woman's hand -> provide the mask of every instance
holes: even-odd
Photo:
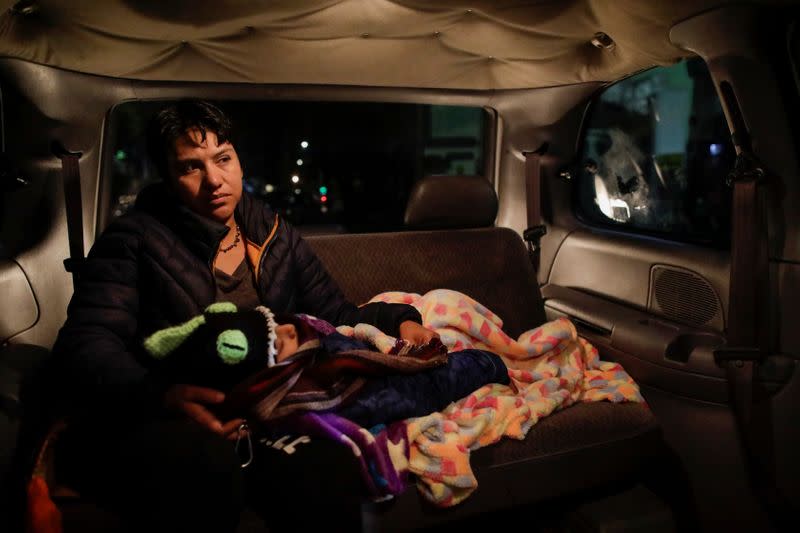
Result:
[[[399,328],[399,333],[401,338],[409,342],[413,345],[422,345],[427,343],[434,338],[438,338],[439,334],[434,331],[427,328],[416,322],[409,320],[402,322]]]
[[[226,399],[222,392],[209,388],[191,385],[179,384],[171,386],[166,392],[164,402],[165,407],[173,412],[187,416],[202,426],[227,438],[236,438],[238,429],[244,421],[240,419],[231,420],[224,424],[217,419],[206,406],[220,404]]]

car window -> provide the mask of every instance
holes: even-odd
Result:
[[[594,102],[587,117],[583,133],[577,207],[578,217],[591,224],[653,234],[676,240],[698,242],[720,247],[729,246],[731,190],[726,181],[736,159],[728,128],[715,88],[705,65],[700,58],[690,58],[672,66],[654,68],[625,79],[605,89]]]
[[[483,108],[433,105],[333,102],[228,102],[217,102],[231,117],[235,126],[234,143],[243,166],[245,190],[264,199],[295,225],[324,232],[392,231],[402,229],[404,212],[409,193],[415,181],[424,176],[453,174],[484,175],[488,113]],[[132,101],[115,106],[110,113],[105,155],[104,184],[108,187],[106,220],[120,215],[130,208],[142,186],[159,178],[147,160],[144,134],[148,118],[164,105],[163,101]]]

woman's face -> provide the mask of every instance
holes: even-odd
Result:
[[[181,202],[200,215],[225,224],[232,225],[234,211],[241,197],[243,174],[237,154],[232,144],[227,141],[219,145],[216,133],[207,130],[204,140],[199,130],[194,129],[175,140],[174,150],[169,159],[170,172],[175,190]]]

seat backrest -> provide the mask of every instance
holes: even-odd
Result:
[[[487,307],[504,321],[503,330],[513,337],[545,321],[544,309],[536,276],[521,237],[511,229],[493,227],[497,211],[496,196],[488,181],[479,177],[437,177],[421,179],[412,191],[406,213],[406,223],[414,227],[435,227],[444,229],[387,233],[308,236],[307,240],[351,302],[362,304],[381,292],[399,291],[423,294],[434,289],[445,288],[463,292]],[[472,229],[451,229],[468,226]]]
[[[457,290],[470,296],[497,314],[504,322],[503,330],[513,337],[545,321],[542,299],[533,269],[523,242],[517,233],[507,228],[482,228],[478,229],[421,231],[393,233],[308,236],[307,240],[350,301],[360,304],[384,291],[402,291],[423,294],[433,289],[444,288]]]

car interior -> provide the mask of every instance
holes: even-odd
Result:
[[[240,127],[236,146],[245,171],[245,191],[263,198],[301,232],[350,301],[360,304],[387,290],[422,294],[442,288],[463,292],[497,314],[511,339],[552,320],[567,318],[606,361],[618,362],[637,384],[646,402],[580,402],[539,419],[522,440],[504,439],[469,454],[479,488],[464,501],[446,509],[429,504],[413,486],[395,499],[363,502],[364,531],[404,531],[512,525],[539,531],[796,531],[800,506],[800,327],[800,191],[800,4],[793,0],[570,1],[457,0],[309,0],[302,2],[21,0],[0,2],[0,498],[0,530],[23,531],[26,480],[43,472],[66,531],[125,531],[124,521],[62,482],[54,455],[59,430],[44,414],[51,399],[36,381],[67,313],[76,267],[111,221],[126,214],[142,187],[159,179],[145,156],[146,120],[162,105],[188,96],[218,102]],[[267,531],[257,517],[244,513],[239,531]]]

